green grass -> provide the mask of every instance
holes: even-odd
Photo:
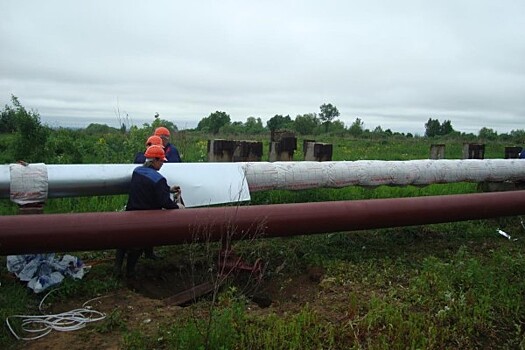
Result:
[[[123,210],[127,202],[127,195],[117,195],[115,196],[101,196],[85,197],[59,198],[49,199],[46,203],[44,209],[45,213],[68,213],[72,212],[76,213],[81,212],[99,212],[118,211]]]
[[[314,305],[306,304],[284,313],[270,312],[253,314],[245,300],[229,290],[224,292],[213,312],[210,325],[200,318],[181,319],[174,323],[165,323],[153,336],[134,331],[124,332],[126,348],[134,349],[153,342],[162,348],[187,349],[201,348],[218,349],[246,348],[269,349],[370,349],[522,348],[525,343],[525,336],[523,331],[525,278],[524,241],[507,241],[490,230],[482,232],[472,229],[476,222],[416,227],[408,230],[394,229],[264,240],[262,251],[268,253],[270,272],[285,261],[288,275],[301,272],[313,264],[322,264],[327,272],[320,286],[320,295],[332,295],[333,299],[319,299]],[[524,235],[517,218],[508,223],[509,230]],[[476,224],[491,227],[495,223],[483,221]]]
[[[38,310],[38,303],[25,289],[14,277],[6,277],[5,273],[2,273],[2,277],[0,280],[2,284],[0,287],[0,320],[5,323],[6,317],[20,314],[31,314]],[[4,326],[0,332],[0,347],[4,349],[15,344],[13,335],[8,331],[7,327]],[[20,330],[19,324],[15,324],[15,331],[19,332]],[[4,264],[5,267],[5,259],[0,259]]]
[[[404,288],[389,288],[387,295],[373,295],[366,305],[367,311],[357,324],[360,329],[366,330],[363,336],[374,339],[374,348],[428,348],[481,348],[498,347],[506,343],[510,348],[523,343],[525,339],[522,334],[513,334],[523,318],[524,263],[521,254],[509,257],[507,249],[496,249],[481,257],[472,253],[466,246],[460,246],[455,254],[446,260],[432,256],[426,257],[416,269],[408,272]],[[382,276],[378,278],[381,283],[397,279],[399,268],[382,269]],[[502,334],[507,334],[504,340],[500,338]]]
[[[317,302],[298,306],[286,312],[273,311],[254,313],[242,290],[227,289],[220,294],[216,305],[210,305],[210,300],[204,300],[190,308],[212,310],[202,316],[174,313],[173,317],[163,321],[153,333],[127,327],[126,321],[118,310],[92,329],[95,333],[121,338],[123,346],[128,349],[160,348],[187,349],[362,349],[525,348],[525,264],[524,260],[525,232],[518,217],[442,224],[272,239],[236,243],[236,251],[251,258],[260,257],[267,264],[266,279],[283,281],[305,273],[312,266],[320,266],[327,272],[320,284]],[[297,191],[269,191],[252,193],[251,205],[266,204],[407,197],[469,193],[477,192],[477,183],[456,183],[424,186],[324,189]],[[442,143],[437,140],[414,139],[362,140],[324,136],[313,139],[334,144],[334,160],[354,160],[369,159],[402,160],[428,158],[430,143]],[[111,277],[111,263],[97,265],[80,281],[66,279],[57,292],[50,295],[49,301],[54,303],[84,300],[122,288],[121,282]],[[32,294],[2,268],[0,272],[0,316],[36,312],[41,296]],[[52,199],[45,204],[45,213],[119,211],[126,204],[127,196],[107,196]],[[179,132],[176,142],[186,161],[206,161],[206,135]],[[447,159],[461,159],[462,141],[445,139]],[[113,251],[73,252],[84,260],[112,259]],[[0,332],[0,348],[23,347],[3,328]],[[504,142],[486,146],[486,158],[503,158]],[[184,257],[193,246],[159,247],[163,252]],[[6,198],[0,201],[0,214],[5,215],[17,214],[17,207]],[[519,240],[510,242],[495,232],[500,226]],[[109,143],[101,143],[102,151],[120,149]],[[295,159],[302,160],[302,142],[300,138]],[[257,136],[265,142],[265,154],[268,149],[267,135]],[[117,154],[114,159],[126,159],[130,155]]]

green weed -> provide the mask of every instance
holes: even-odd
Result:
[[[240,340],[237,345],[241,348],[248,349],[328,349],[335,348],[336,344],[336,327],[330,323],[318,318],[317,314],[306,305],[300,312],[294,315],[286,316],[282,317],[275,314],[271,314],[265,317],[253,318],[248,318],[246,323],[240,328]]]
[[[125,320],[122,317],[120,310],[114,310],[108,314],[104,320],[94,326],[94,331],[100,333],[108,333],[116,331],[124,331],[127,329]]]
[[[126,332],[123,338],[123,342],[126,349],[139,349],[146,344],[150,344],[146,347],[151,348],[153,343],[159,347],[173,349],[234,349],[239,340],[239,328],[243,323],[244,314],[243,309],[244,305],[241,303],[237,303],[227,308],[214,308],[209,319],[203,318],[186,318],[175,324],[165,325],[159,327],[158,333],[147,336],[136,331]]]
[[[1,278],[2,284],[0,288],[0,319],[3,323],[8,316],[34,314],[38,309],[38,300],[31,294],[29,290],[20,283],[12,278]],[[15,337],[8,331],[7,327],[2,327],[0,334],[0,347],[5,349],[14,344]],[[15,330],[19,335],[21,330],[19,324],[13,321]],[[1,262],[5,263],[4,258]]]

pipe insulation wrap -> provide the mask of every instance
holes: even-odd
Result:
[[[202,183],[213,183],[218,181],[217,175],[230,167],[233,174],[241,166],[250,191],[259,191],[277,189],[293,190],[326,187],[338,188],[348,186],[411,185],[427,185],[435,183],[501,181],[525,181],[525,161],[521,159],[501,159],[479,160],[426,160],[392,161],[367,160],[359,161],[303,162],[256,162],[234,163],[165,163],[160,172],[167,178],[184,178],[191,185],[196,172],[202,177]],[[64,197],[124,194],[128,192],[131,175],[137,164],[88,164],[84,165],[46,165],[48,176],[48,198]],[[10,184],[13,176],[8,165],[0,165],[0,198],[10,198]],[[238,184],[233,182],[231,187],[239,188]],[[229,179],[221,179],[221,186]]]
[[[499,160],[422,160],[400,161],[383,161],[371,160],[367,161],[319,162],[286,162],[264,163],[245,163],[246,175],[250,190],[255,191],[278,189],[303,189],[321,187],[371,186],[388,185],[426,185],[436,183],[500,181],[525,181],[525,162],[519,159],[509,160],[497,159]]]
[[[216,241],[226,236],[232,239],[246,239],[326,233],[379,228],[429,224],[518,215],[525,214],[525,190],[476,194],[365,200],[272,205],[215,207],[178,210],[155,210],[96,213],[23,215],[0,216],[0,255],[73,251],[182,244],[191,242]]]
[[[10,167],[11,180],[10,185],[10,200],[20,205],[39,202],[43,202],[47,199],[48,193],[48,175],[46,166],[42,163],[35,163],[26,165],[18,164],[11,164]]]

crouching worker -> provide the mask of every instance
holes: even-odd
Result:
[[[129,196],[125,211],[144,210],[177,209],[185,208],[182,204],[175,201],[170,198],[170,192],[175,193],[180,193],[180,188],[177,186],[169,187],[165,178],[158,172],[161,168],[166,160],[163,148],[159,145],[153,145],[147,148],[144,154],[146,159],[143,165],[136,168],[133,172],[130,187]],[[135,273],[135,267],[144,248],[117,249],[115,265],[115,274],[120,275],[124,259],[127,252],[126,277],[134,277]]]

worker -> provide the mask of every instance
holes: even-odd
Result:
[[[149,146],[156,145],[163,145],[162,140],[159,136],[153,135],[147,139],[146,144],[145,142],[146,150]],[[134,163],[137,164],[144,164],[145,160],[144,152],[137,152],[135,156]]]
[[[169,187],[165,178],[158,172],[161,168],[166,160],[164,151],[162,146],[158,145],[153,145],[147,148],[144,154],[146,159],[143,165],[135,168],[132,175],[128,200],[125,211],[146,210],[175,209],[182,209],[185,207],[179,201],[181,191],[179,186],[175,186]],[[117,249],[115,265],[115,273],[120,276],[124,258],[127,252],[126,276],[131,278],[135,276],[135,267],[143,251],[143,248],[132,248],[130,249]],[[171,200],[170,193],[175,193],[176,200]]]
[[[520,153],[519,156],[520,159],[525,159],[525,148],[523,148]]]
[[[162,257],[154,253],[153,247],[145,247],[144,250],[144,254],[145,258],[153,260],[158,260],[162,259]],[[154,145],[158,145],[163,146],[163,144],[162,140],[159,136],[153,135],[147,139],[146,144],[146,149],[150,146]],[[139,164],[144,164],[144,163],[146,159],[144,155],[144,152],[138,152],[135,157],[134,162],[134,163]]]
[[[159,136],[162,140],[167,160],[167,162],[173,163],[176,162],[182,162],[181,158],[178,151],[176,147],[170,143],[170,131],[165,127],[159,127],[155,129],[154,135]]]

